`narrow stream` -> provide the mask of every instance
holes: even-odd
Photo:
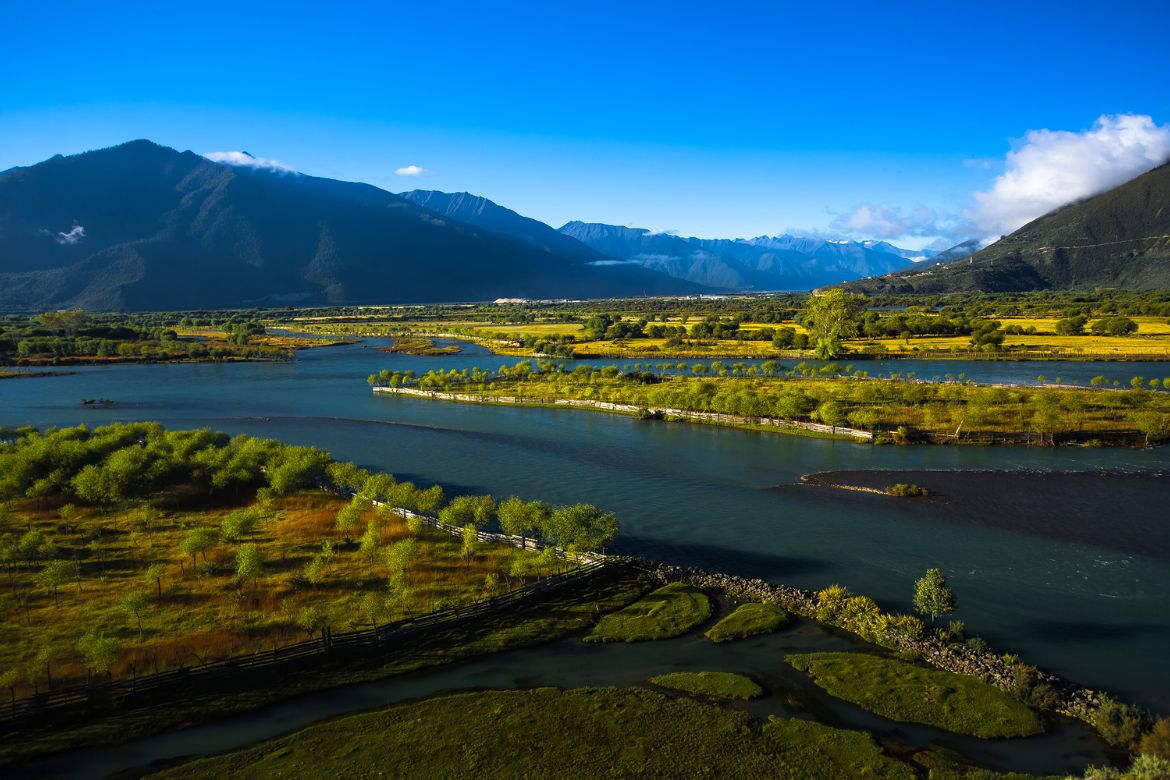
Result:
[[[802,620],[771,635],[717,645],[701,636],[707,625],[675,640],[629,644],[585,645],[578,635],[546,645],[498,654],[382,680],[313,693],[265,709],[116,746],[76,750],[58,754],[21,768],[25,776],[95,779],[118,773],[138,774],[153,763],[225,752],[294,731],[317,721],[455,691],[517,688],[648,685],[648,677],[674,671],[728,671],[749,675],[766,689],[764,698],[730,705],[762,718],[773,715],[814,719],[836,727],[866,730],[891,746],[923,748],[934,745],[957,751],[973,761],[999,770],[1073,772],[1106,760],[1104,744],[1087,725],[1068,718],[1052,718],[1044,735],[1014,740],[984,740],[957,735],[932,727],[894,722],[829,696],[784,662],[784,655],[795,653],[870,649],[859,640]]]

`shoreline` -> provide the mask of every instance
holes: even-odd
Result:
[[[377,386],[371,389],[377,392],[453,402],[508,406],[521,406],[545,408],[572,408],[652,419],[671,420],[825,438],[863,443],[873,443],[874,433],[846,427],[768,418],[745,418],[713,412],[697,412],[678,409],[652,407],[645,408],[634,405],[575,399],[556,399],[550,402],[511,396],[483,396],[423,390],[415,388]]]

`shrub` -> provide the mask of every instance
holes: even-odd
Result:
[[[1134,705],[1124,704],[1105,696],[1102,704],[1094,715],[1092,724],[1109,744],[1125,748],[1132,752],[1137,752],[1141,738],[1151,725],[1149,715]]]

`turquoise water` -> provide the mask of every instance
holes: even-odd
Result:
[[[462,355],[434,358],[379,353],[370,342],[301,352],[294,363],[86,367],[71,376],[0,381],[0,425],[67,425],[155,418],[172,428],[207,426],[325,447],[336,455],[422,483],[441,482],[452,492],[487,492],[560,502],[591,501],[617,513],[624,524],[619,551],[819,588],[836,581],[894,608],[907,608],[914,581],[928,566],[942,566],[959,596],[958,618],[995,645],[1085,684],[1102,686],[1170,710],[1170,667],[1163,663],[1170,627],[1170,525],[1165,521],[1166,477],[1138,475],[1144,489],[1113,489],[1092,478],[1047,480],[1045,472],[1141,471],[1170,468],[1170,450],[884,447],[634,419],[580,411],[477,406],[373,395],[365,384],[366,375],[382,368],[425,370],[513,362],[472,346]],[[796,485],[799,475],[817,470],[984,470],[981,485],[926,505]],[[939,372],[965,373],[979,381],[1026,381],[1020,371],[1075,381],[1075,375],[1160,376],[1167,370],[1129,364],[1027,364],[946,362]],[[893,370],[931,376],[934,369],[896,360]],[[110,408],[82,407],[85,398],[111,399]],[[1018,470],[1032,477],[996,477],[995,470]],[[1070,525],[1096,533],[1062,534],[1065,517]]]

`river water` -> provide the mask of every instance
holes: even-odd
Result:
[[[580,411],[467,405],[371,394],[364,378],[379,369],[494,367],[515,362],[469,344],[462,355],[431,358],[379,353],[375,338],[361,344],[302,351],[292,363],[189,364],[85,367],[73,375],[0,381],[0,426],[97,424],[129,420],[157,420],[172,428],[203,426],[319,446],[345,458],[424,484],[440,482],[451,492],[487,492],[566,503],[587,500],[617,513],[623,524],[617,551],[817,588],[837,581],[892,608],[908,609],[914,581],[928,566],[941,566],[959,596],[958,618],[995,645],[1087,685],[1099,686],[1170,711],[1170,666],[1164,662],[1170,631],[1170,480],[1170,449],[886,447],[637,419]],[[1033,382],[1038,373],[1080,383],[1100,374],[1121,380],[1170,374],[1170,364],[974,363],[893,361],[888,369],[924,377],[962,372],[978,382]],[[900,500],[801,485],[798,477],[811,471],[906,471],[941,495],[925,500]],[[81,405],[85,398],[113,400],[108,408]],[[876,374],[877,360],[856,364]]]

